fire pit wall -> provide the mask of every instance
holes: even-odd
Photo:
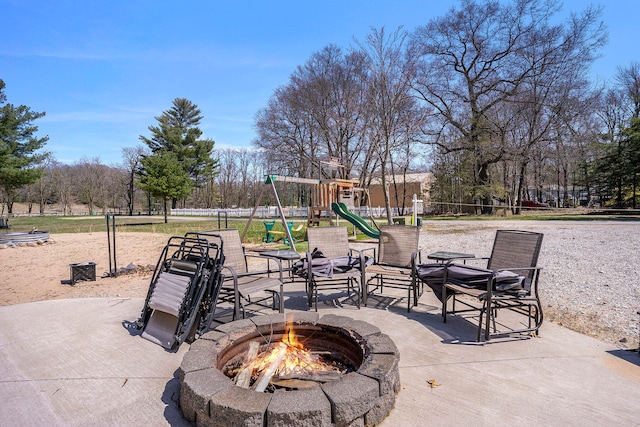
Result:
[[[316,313],[300,312],[256,317],[224,324],[205,334],[192,344],[180,367],[180,404],[184,417],[198,426],[228,426],[232,425],[257,426],[358,426],[379,424],[394,406],[395,396],[401,387],[398,368],[399,352],[392,340],[371,324],[346,317],[329,314],[321,317]],[[223,354],[236,341],[242,341],[243,337],[257,333],[268,336],[271,331],[285,328],[288,319],[295,325],[316,325],[328,330],[337,330],[348,334],[364,346],[364,359],[357,371],[346,374],[339,380],[324,383],[315,388],[304,390],[277,390],[273,393],[261,393],[238,387],[217,368],[219,354]]]

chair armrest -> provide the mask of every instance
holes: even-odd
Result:
[[[365,260],[365,256],[364,252],[374,248],[357,249],[353,248],[349,248],[349,256],[353,256],[354,251],[356,253],[359,259],[360,264],[360,268],[359,269],[364,273],[366,267]]]
[[[372,248],[374,247],[370,248],[358,249],[353,248],[349,248],[349,255],[351,255],[355,252],[356,253],[360,256],[364,257],[366,251],[373,251],[373,257],[375,260],[375,254],[376,248]]]
[[[239,275],[238,274],[233,267],[227,266],[222,266],[223,283],[226,277],[231,277],[233,281],[234,301],[234,318],[239,317],[240,309],[240,296],[238,286],[238,279]],[[230,271],[230,276],[224,275],[224,270]]]
[[[543,268],[535,266],[537,267],[519,267],[505,268],[494,270],[487,282],[487,289],[486,287],[488,293],[493,293],[497,282],[497,277],[500,272],[508,271],[511,272],[526,271],[530,271],[535,272],[531,279],[531,284],[535,288],[535,292],[537,293],[538,273]],[[532,289],[524,289],[528,292]]]
[[[263,274],[269,274],[274,272],[278,272],[279,276],[279,280],[282,281],[283,279],[283,274],[282,263],[280,259],[276,257],[269,256],[263,255],[257,255],[245,253],[245,260],[250,257],[265,260],[267,263],[267,269],[265,270],[251,271],[241,275],[242,276],[247,276]],[[277,270],[272,270],[270,266],[271,261],[275,262],[277,266]]]
[[[414,279],[418,277],[418,266],[422,264],[422,249],[419,249],[411,254],[411,266],[412,276]]]
[[[368,251],[372,251],[373,253],[373,259],[376,260],[377,250],[377,248],[375,247],[370,247],[368,248],[359,249],[351,248],[350,247],[349,251],[355,251],[363,253],[363,254]]]

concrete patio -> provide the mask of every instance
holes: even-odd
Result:
[[[569,426],[640,425],[640,356],[635,352],[622,350],[548,322],[543,325],[540,337],[527,339],[501,339],[480,345],[474,342],[476,331],[473,325],[461,317],[452,316],[446,324],[442,323],[438,301],[429,291],[424,293],[417,308],[407,314],[405,301],[385,298],[371,299],[368,307],[359,310],[346,301],[336,303],[341,295],[323,295],[319,305],[320,314],[334,313],[369,322],[391,337],[399,349],[401,390],[397,396],[395,407],[384,421],[382,426],[453,425],[558,425]],[[189,346],[184,343],[177,352],[170,352],[142,338],[126,325],[138,318],[145,300],[137,299],[78,299],[56,300],[0,307],[0,417],[2,426],[93,426],[188,425],[178,407],[179,385],[177,370]],[[287,284],[285,310],[306,309],[303,284]]]

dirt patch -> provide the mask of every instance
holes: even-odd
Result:
[[[118,232],[116,261],[118,267],[135,266],[130,274],[122,274],[117,277],[101,277],[109,271],[109,251],[106,231],[86,234],[62,234],[52,235],[48,243],[41,245],[0,249],[0,305],[10,305],[52,299],[100,297],[145,297],[148,289],[151,272],[150,265],[154,266],[169,236],[163,234]],[[70,286],[70,263],[95,262],[97,280],[90,282],[78,282],[74,286]]]

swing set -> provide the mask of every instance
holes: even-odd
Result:
[[[323,211],[332,212],[332,203],[342,203],[350,207],[354,207],[354,193],[358,180],[331,178],[322,180],[316,179],[302,178],[270,174],[266,176],[265,184],[270,186],[275,199],[282,226],[284,231],[273,230],[277,220],[264,221],[266,232],[262,242],[271,242],[280,237],[284,238],[285,244],[292,246],[290,242],[296,243],[291,233],[300,231],[304,228],[302,224],[293,229],[294,222],[286,220],[276,186],[276,183],[304,184],[312,186],[311,196],[312,206],[310,206],[307,226],[318,226]],[[264,189],[259,195],[242,235],[243,241],[264,194]]]

